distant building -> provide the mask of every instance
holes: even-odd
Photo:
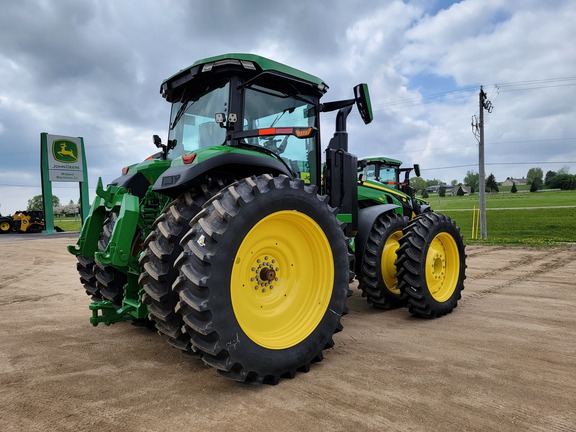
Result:
[[[516,186],[523,185],[527,185],[528,183],[527,179],[523,178],[520,178],[522,179],[508,177],[508,178],[500,184],[503,186],[512,186],[514,183]]]
[[[449,193],[453,190],[453,186],[451,185],[445,185],[440,186],[436,185],[434,185],[427,187],[426,190],[429,193],[438,193],[441,186],[442,187],[443,186],[445,188],[445,192],[448,193]]]
[[[471,193],[471,187],[462,185],[459,185],[459,186],[452,188],[452,190],[451,192],[453,196],[457,196],[458,195],[458,191],[461,190],[463,195],[470,195]]]

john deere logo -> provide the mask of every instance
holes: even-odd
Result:
[[[66,163],[74,163],[78,161],[78,147],[76,143],[68,140],[54,140],[52,147],[52,153],[55,160],[59,162]]]

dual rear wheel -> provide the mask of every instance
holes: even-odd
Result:
[[[225,187],[204,205],[202,210],[190,221],[192,227],[181,240],[182,252],[175,261],[176,277],[172,286],[179,299],[174,309],[176,322],[182,320],[181,333],[173,332],[178,340],[200,355],[203,361],[219,370],[222,374],[237,381],[275,384],[283,377],[293,377],[299,371],[308,371],[311,363],[322,360],[324,349],[333,346],[333,334],[341,329],[340,318],[346,312],[345,303],[348,294],[349,258],[346,239],[334,211],[316,191],[315,187],[305,186],[301,180],[294,181],[284,176],[262,175],[241,180]],[[152,286],[143,283],[146,295],[150,300],[156,295]],[[153,303],[150,307],[151,317],[158,319]],[[145,251],[143,258],[153,253]],[[165,334],[172,339],[168,328]]]
[[[464,286],[466,264],[463,239],[456,224],[446,215],[430,212],[426,212],[409,221],[405,217],[391,213],[381,215],[376,219],[368,236],[361,267],[359,287],[368,301],[376,307],[387,309],[407,305],[411,314],[421,317],[430,318],[442,316],[452,311],[456,307]]]

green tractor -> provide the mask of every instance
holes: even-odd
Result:
[[[331,102],[320,102],[328,87],[320,78],[271,60],[251,54],[228,54],[200,60],[161,83],[161,94],[172,106],[167,143],[154,136],[154,143],[162,150],[142,163],[129,166],[105,189],[99,180],[97,195],[77,243],[68,250],[77,257],[80,278],[88,294],[93,297],[91,322],[108,324],[123,321],[151,322],[173,347],[195,354],[226,377],[243,382],[277,384],[282,377],[293,378],[298,371],[307,372],[313,362],[322,360],[324,349],[334,346],[333,335],[342,329],[341,318],[345,313],[350,283],[356,274],[361,282],[370,276],[358,269],[370,249],[367,243],[382,219],[398,214],[396,204],[377,202],[363,208],[359,195],[357,158],[348,152],[347,118],[355,104],[365,124],[373,119],[367,84],[354,87],[354,98]],[[396,257],[388,254],[379,264],[396,268],[397,285],[413,314],[431,318],[451,312],[458,303],[465,278],[465,252],[459,228],[446,216],[423,211],[403,227]],[[337,111],[336,130],[322,157],[319,128],[321,112]]]
[[[402,161],[381,156],[358,159],[358,203],[362,218],[368,219],[361,222],[367,227],[372,223],[371,231],[360,230],[357,237],[359,246],[356,255],[358,261],[357,270],[359,274],[359,287],[362,291],[362,295],[375,307],[383,309],[391,309],[406,305],[407,297],[398,287],[395,262],[402,235],[410,220],[423,213],[431,211],[430,205],[425,201],[415,197],[415,190],[410,186],[409,175],[413,168],[401,168]],[[380,214],[373,221],[371,210],[361,210],[385,203],[390,210],[382,213],[378,209],[374,212]],[[414,165],[415,175],[420,176],[419,165]]]

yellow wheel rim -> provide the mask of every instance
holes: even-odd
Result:
[[[440,233],[434,237],[430,244],[428,252],[426,256],[426,282],[429,290],[433,298],[439,302],[445,302],[452,296],[458,284],[460,267],[460,259],[457,245],[453,237],[446,233]]]
[[[10,228],[10,224],[7,222],[1,222],[0,225],[0,231],[8,231]]]
[[[396,269],[395,262],[397,258],[397,250],[399,246],[399,240],[402,235],[402,231],[398,230],[391,234],[386,241],[381,254],[381,270],[382,278],[386,287],[391,293],[399,295],[400,291],[397,286],[398,282],[396,276]]]
[[[241,328],[252,341],[263,347],[271,349],[284,349],[296,345],[305,339],[316,329],[326,312],[331,298],[334,280],[334,267],[331,247],[323,231],[317,223],[307,215],[294,211],[279,211],[264,218],[251,229],[242,242],[236,255],[231,276],[231,300],[235,316]]]

